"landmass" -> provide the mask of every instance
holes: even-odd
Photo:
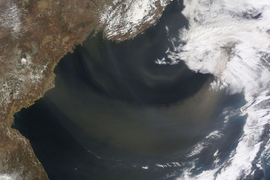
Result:
[[[62,57],[68,52],[72,52],[75,46],[82,43],[91,32],[95,35],[98,31],[103,31],[103,38],[118,42],[133,38],[155,23],[161,15],[164,9],[171,0],[60,0],[0,0],[0,37],[1,41],[0,52],[0,132],[0,179],[49,179],[41,164],[35,155],[28,140],[24,137],[16,130],[11,127],[13,123],[14,119],[13,115],[21,109],[31,106],[36,100],[43,96],[46,91],[54,87],[54,80],[55,76],[53,72],[54,68]]]

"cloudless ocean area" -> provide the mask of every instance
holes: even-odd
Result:
[[[59,63],[55,69],[56,78],[55,83],[55,88],[50,90],[32,106],[15,114],[15,121],[12,128],[17,129],[30,141],[36,155],[44,167],[50,180],[173,180],[180,176],[186,168],[191,168],[190,172],[195,175],[212,168],[214,164],[224,162],[236,145],[243,132],[246,116],[241,116],[239,110],[245,103],[243,94],[230,95],[224,90],[210,90],[210,84],[215,77],[211,74],[203,74],[192,71],[181,61],[175,65],[155,63],[158,59],[162,59],[168,49],[174,51],[169,39],[178,38],[179,30],[188,27],[188,21],[181,13],[184,7],[182,1],[174,0],[167,7],[157,24],[151,27],[134,39],[118,43],[102,39],[102,31],[95,36],[90,34],[83,44],[76,47],[73,53],[68,53]]]

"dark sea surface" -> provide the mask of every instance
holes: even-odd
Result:
[[[68,53],[60,62],[55,69],[56,77],[56,87],[48,92],[30,108],[22,110],[15,115],[15,122],[13,127],[17,129],[30,141],[35,153],[44,167],[50,179],[55,180],[91,179],[96,180],[130,180],[134,179],[147,180],[175,179],[185,167],[192,166],[192,162],[196,162],[193,172],[198,173],[211,167],[216,158],[225,159],[236,145],[238,139],[242,133],[245,118],[236,113],[226,118],[229,113],[241,107],[244,103],[243,94],[229,95],[224,91],[209,91],[210,83],[214,77],[210,74],[202,74],[193,72],[182,62],[176,65],[157,65],[154,60],[163,58],[167,49],[171,49],[168,38],[177,37],[179,29],[189,26],[187,20],[181,13],[184,4],[175,0],[167,8],[159,22],[134,39],[117,44],[113,42],[102,40],[102,33],[98,33],[94,38],[91,34],[81,46],[77,46],[73,53]],[[214,138],[210,139],[208,135],[216,131],[220,131],[225,135],[217,140]],[[206,144],[199,153],[194,153],[194,145],[202,143]],[[218,155],[212,155],[219,149]],[[166,30],[166,26],[170,29],[169,34]]]

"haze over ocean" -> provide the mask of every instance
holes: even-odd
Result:
[[[241,47],[249,43],[239,36],[228,37],[228,31],[237,28],[234,17],[227,13],[234,9],[234,5],[229,6],[225,1],[193,1],[186,4],[183,12],[183,2],[175,0],[168,6],[157,24],[132,40],[118,43],[103,40],[101,32],[94,37],[90,35],[81,46],[77,46],[73,53],[67,54],[56,67],[56,87],[48,92],[32,106],[16,114],[14,127],[29,139],[36,154],[51,179],[91,179],[98,180],[115,179],[119,180],[134,179],[150,180],[177,179],[216,179],[226,177],[233,179],[240,177],[247,178],[248,176],[263,177],[265,172],[258,166],[246,165],[243,170],[232,174],[230,170],[241,165],[244,158],[237,155],[242,152],[248,158],[247,163],[261,163],[268,140],[268,120],[260,121],[258,117],[268,117],[268,112],[255,106],[268,99],[268,85],[269,71],[261,61],[269,65],[268,59],[258,53],[264,48],[248,46]],[[259,134],[254,133],[254,141],[248,140],[255,148],[244,146],[252,123],[256,126],[261,123],[262,132],[258,127]],[[245,48],[253,49],[259,58],[250,51],[249,56],[245,56]],[[256,67],[238,59],[251,58],[250,62]],[[225,4],[223,8],[216,12],[215,8]],[[222,22],[227,22],[231,25],[228,29]],[[249,6],[255,5],[253,1],[248,0]],[[249,150],[253,152],[258,155],[247,154]],[[264,162],[268,168],[267,155]],[[251,88],[248,83],[256,87]],[[245,20],[240,21],[245,25]],[[258,71],[258,66],[263,67]],[[258,18],[252,18],[257,22]],[[237,30],[229,32],[237,33]]]

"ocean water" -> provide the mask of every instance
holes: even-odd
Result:
[[[268,101],[269,97],[269,39],[267,17],[269,3],[265,1],[259,3],[251,0],[236,3],[229,1],[191,1],[185,2],[174,0],[168,6],[157,24],[132,40],[118,43],[102,40],[102,31],[94,37],[90,34],[81,47],[77,46],[73,53],[68,53],[56,67],[56,87],[48,92],[30,108],[22,110],[15,115],[14,127],[29,139],[36,154],[51,179],[71,179],[116,180],[137,179],[148,180],[183,179],[252,179],[269,178],[269,149]]]

